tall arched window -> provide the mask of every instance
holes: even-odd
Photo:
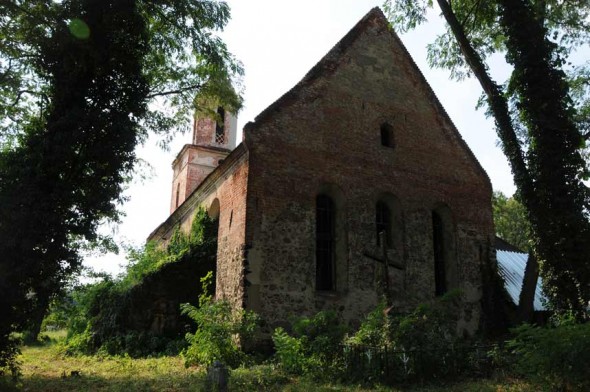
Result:
[[[381,200],[376,203],[376,216],[375,220],[376,226],[376,235],[377,245],[380,246],[381,244],[380,237],[380,233],[384,232],[384,236],[386,240],[386,246],[389,247],[393,244],[391,244],[392,219],[391,212],[387,204]]]
[[[445,254],[444,225],[441,217],[437,212],[433,211],[432,216],[433,238],[434,263],[435,281],[435,295],[440,296],[447,293],[445,263],[446,265]]]
[[[321,194],[316,197],[316,290],[334,290],[334,280],[335,238],[335,212],[333,200],[325,194]]]
[[[435,295],[440,296],[458,285],[455,249],[455,239],[454,228],[451,211],[447,206],[438,206],[432,213],[433,247],[435,287]]]

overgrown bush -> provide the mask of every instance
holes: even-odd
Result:
[[[19,363],[17,358],[20,353],[19,347],[21,343],[20,339],[13,334],[9,334],[6,336],[0,336],[0,387],[4,387],[7,389],[17,380],[20,375]]]
[[[190,346],[183,352],[186,365],[210,365],[215,361],[219,361],[232,368],[245,364],[248,358],[241,347],[239,339],[247,339],[252,336],[258,323],[258,316],[253,312],[240,309],[233,309],[230,303],[226,301],[214,301],[208,289],[212,283],[213,276],[211,272],[201,279],[203,288],[198,307],[188,304],[181,304],[181,312],[196,322],[197,328],[194,334],[189,333],[185,336]]]
[[[522,375],[552,390],[571,391],[585,391],[590,390],[590,323],[573,325],[564,325],[553,328],[546,327],[542,328],[525,324],[513,330],[515,336],[506,343],[512,355],[515,370]]]
[[[391,381],[405,381],[415,379],[426,379],[441,378],[464,371],[469,365],[471,353],[467,348],[468,346],[460,340],[456,330],[460,297],[460,292],[453,291],[431,303],[418,305],[411,313],[389,315],[383,303],[367,316],[356,333],[347,339],[345,351],[349,376],[374,380],[387,378]]]
[[[69,296],[68,334],[66,345],[66,353],[92,353],[101,352],[109,354],[128,354],[135,357],[157,354],[176,354],[185,347],[183,336],[160,336],[145,330],[135,330],[129,320],[129,315],[134,304],[133,299],[146,294],[142,292],[136,293],[148,281],[152,282],[157,281],[157,274],[170,264],[184,260],[199,263],[216,259],[216,222],[211,219],[203,209],[199,209],[194,219],[190,232],[186,234],[177,229],[166,247],[161,247],[151,241],[143,249],[129,250],[129,263],[124,274],[116,279],[103,274],[98,282],[77,287]]]
[[[338,376],[341,363],[339,355],[342,342],[347,330],[341,323],[336,313],[332,311],[322,311],[311,317],[304,317],[296,320],[292,325],[293,336],[289,335],[283,328],[276,328],[272,337],[276,353],[276,357],[281,368],[290,373],[297,374],[309,374],[313,376],[331,377]]]

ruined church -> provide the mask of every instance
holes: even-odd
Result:
[[[310,315],[327,308],[336,311],[346,323],[357,323],[384,298],[400,312],[457,288],[463,293],[460,329],[473,333],[481,324],[483,285],[482,271],[494,262],[494,232],[492,218],[490,180],[458,132],[425,79],[380,10],[375,7],[307,73],[303,79],[244,127],[242,141],[236,146],[236,116],[219,107],[217,119],[200,117],[195,122],[192,144],[185,145],[174,160],[170,217],[151,233],[149,239],[165,243],[177,227],[188,231],[196,210],[202,207],[219,220],[216,277],[216,297],[257,312],[270,327],[282,326],[293,316]]]

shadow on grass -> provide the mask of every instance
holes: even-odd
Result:
[[[118,391],[123,392],[146,391],[203,391],[205,384],[204,374],[195,373],[182,376],[175,375],[168,377],[161,376],[152,378],[146,377],[122,376],[106,377],[94,375],[88,375],[80,374],[79,376],[51,377],[36,375],[29,376],[22,379],[22,390],[33,392],[41,391],[46,392],[79,391]]]

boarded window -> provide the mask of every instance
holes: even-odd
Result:
[[[335,234],[335,212],[333,199],[326,195],[318,195],[316,199],[316,290],[334,290],[334,268]]]
[[[218,107],[217,113],[218,117],[218,119],[216,122],[215,143],[220,144],[224,144],[225,142],[225,131],[224,127],[225,115],[225,111],[222,107]]]

